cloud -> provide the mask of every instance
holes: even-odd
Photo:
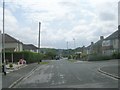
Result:
[[[118,7],[118,25],[120,25],[120,2],[119,0]]]
[[[113,13],[105,12],[101,13],[100,14],[100,19],[104,21],[110,21],[113,20],[111,21],[115,20],[116,17],[115,16]]]
[[[16,18],[15,18],[11,12],[12,11],[10,11],[7,9],[5,9],[5,17],[4,17],[5,19],[4,18],[5,26],[5,31],[7,28],[8,32],[14,32],[18,27],[18,22]],[[1,24],[0,27],[1,25],[0,29],[2,29],[3,20],[2,16],[3,18],[3,16],[4,15],[0,14],[0,18],[1,16],[0,21]],[[0,13],[4,13],[3,12],[3,10],[1,6],[0,8]]]
[[[74,6],[78,4],[68,1],[67,2],[63,1],[64,2],[59,2],[59,4],[63,5],[61,6],[65,5],[70,6]]]
[[[6,0],[6,32],[21,40],[22,42],[27,43],[31,43],[37,45],[38,37],[38,22],[41,22],[41,41],[42,47],[66,48],[66,43],[68,40],[70,45],[70,49],[74,47],[73,42],[73,38],[77,39],[76,40],[76,46],[81,46],[86,45],[87,47],[90,43],[92,41],[97,42],[95,41],[99,40],[99,36],[103,35],[106,36],[111,33],[115,31],[117,28],[117,22],[118,18],[117,11],[117,1],[119,0],[98,0],[100,1],[92,0],[42,0]],[[0,29],[2,29],[2,19],[3,18],[0,18]],[[0,8],[0,12],[2,13],[2,5]],[[1,14],[0,17],[1,17],[3,16]]]

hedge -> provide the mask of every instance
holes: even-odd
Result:
[[[115,59],[120,59],[120,51],[119,53],[115,52],[117,53],[113,53],[112,57]]]
[[[89,55],[87,56],[87,60],[92,61],[100,61],[105,60],[116,59],[120,59],[120,53],[114,53],[111,55],[95,55],[97,54],[93,55]]]
[[[108,60],[112,59],[112,56],[103,56],[101,55],[97,56],[99,55],[95,55],[93,56],[89,56],[88,60],[91,61],[97,61]]]
[[[25,59],[27,63],[32,63],[37,62],[42,59],[43,59],[44,55],[45,54],[31,52],[27,51],[22,51],[24,52],[5,52],[6,61],[7,59],[10,63],[12,60],[12,55],[13,53],[13,58],[14,62],[18,62],[21,58]]]

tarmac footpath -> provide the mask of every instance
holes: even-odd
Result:
[[[12,86],[21,80],[23,80],[21,79],[25,77],[23,76],[25,76],[32,71],[33,71],[40,65],[36,63],[32,63],[34,64],[28,64],[27,66],[20,69],[7,74],[6,76],[2,75],[2,88],[12,88]]]
[[[109,76],[116,79],[120,79],[120,76],[118,72],[118,69],[120,66],[116,65],[117,66],[110,66],[102,67],[98,69],[99,72]]]

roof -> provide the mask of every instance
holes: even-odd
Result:
[[[88,48],[86,49],[90,49],[91,45],[90,45],[86,47]]]
[[[116,31],[106,38],[105,40],[109,40],[118,38],[118,31],[120,31],[120,30],[118,30]]]
[[[97,46],[102,45],[102,41],[105,40],[109,40],[118,38],[120,33],[120,30],[118,30],[116,31],[106,38],[102,40],[98,40],[93,46],[93,47]],[[89,49],[91,46],[90,44],[87,48]]]
[[[23,47],[23,49],[29,49],[27,50],[34,49],[32,50],[37,49],[39,48],[32,44],[24,44]]]
[[[94,45],[98,46],[96,45],[102,45],[102,41],[105,39],[97,41]]]
[[[5,34],[5,43],[23,43],[18,40],[7,34]],[[3,33],[2,36],[3,38]]]
[[[101,40],[98,40],[95,44],[94,42],[93,47],[97,47],[102,45],[102,41],[105,39]],[[90,49],[91,47],[91,43],[88,47],[87,45],[87,49]]]

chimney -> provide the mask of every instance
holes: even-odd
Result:
[[[91,42],[91,45],[95,44],[93,43],[95,42]]]
[[[118,27],[118,30],[120,30],[120,24]]]
[[[100,40],[103,40],[104,38],[104,36],[100,36]]]

